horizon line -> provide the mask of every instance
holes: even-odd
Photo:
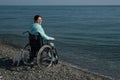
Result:
[[[91,4],[87,5],[87,4],[78,5],[66,4],[63,5],[59,4],[60,5],[55,4],[45,5],[41,5],[29,4],[25,5],[27,4],[0,4],[0,6],[120,6],[120,3],[119,5],[109,4]]]

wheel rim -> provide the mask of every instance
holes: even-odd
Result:
[[[51,47],[48,45],[44,45],[39,51],[37,57],[37,62],[38,66],[42,66],[41,65],[46,67],[50,67],[52,64],[52,59],[53,53],[52,55]],[[50,57],[50,55],[51,55],[51,56]]]

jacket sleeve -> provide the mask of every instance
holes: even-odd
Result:
[[[37,27],[37,32],[39,32],[44,39],[47,40],[54,40],[54,38],[49,36],[45,34],[45,32],[41,26],[39,27]]]

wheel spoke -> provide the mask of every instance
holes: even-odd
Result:
[[[37,60],[38,65],[40,66],[40,64],[45,65],[43,66],[47,66],[46,67],[51,65],[52,59],[50,55],[52,54],[50,50],[51,50],[51,47],[48,45],[44,45],[39,51],[38,53]]]

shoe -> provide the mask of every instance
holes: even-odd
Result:
[[[35,64],[33,63],[35,62],[30,62],[31,65]]]
[[[33,59],[29,59],[27,63],[27,65],[33,65],[34,64],[33,60],[34,61]]]

